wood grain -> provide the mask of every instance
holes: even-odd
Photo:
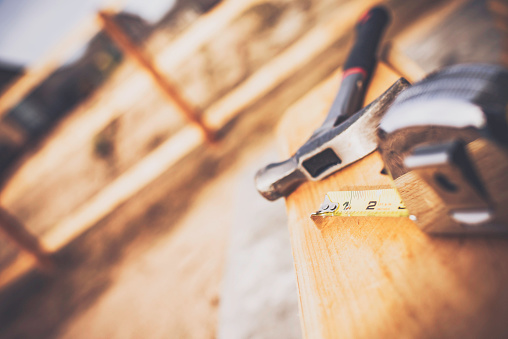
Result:
[[[467,338],[490,337],[507,337],[508,325],[505,319],[508,311],[508,293],[505,287],[508,281],[508,243],[506,239],[482,237],[467,238],[453,237],[431,237],[424,233],[407,218],[343,217],[319,231],[308,217],[319,205],[327,191],[338,190],[345,186],[361,186],[376,187],[390,184],[389,179],[379,173],[384,166],[377,152],[320,182],[304,184],[286,200],[292,246],[298,284],[303,333],[306,338],[410,338],[458,337]],[[289,109],[279,127],[279,137],[283,157],[287,157],[300,146],[324,117],[337,89],[338,77],[334,75]],[[367,102],[376,97],[396,79],[398,75],[383,65],[379,65],[368,93]]]

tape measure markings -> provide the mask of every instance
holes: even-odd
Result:
[[[409,216],[409,212],[404,205],[396,189],[392,188],[390,189],[367,190],[353,191],[334,191],[326,193],[325,201],[319,211],[313,214],[315,216],[391,216],[402,217]]]

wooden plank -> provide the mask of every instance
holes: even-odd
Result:
[[[42,237],[42,242],[49,251],[56,251],[98,222],[126,200],[130,198],[172,166],[176,164],[179,160],[204,142],[204,137],[199,128],[192,125],[183,129],[176,135],[161,145],[155,150],[149,154],[141,161],[109,184],[95,196],[60,222],[46,234]]]
[[[9,179],[0,193],[0,204],[16,216],[36,235],[52,227],[62,218],[85,202],[111,181],[111,175],[108,171],[112,166],[105,159],[98,156],[96,150],[96,137],[104,127],[104,123],[114,121],[119,116],[134,110],[138,112],[144,109],[151,113],[162,111],[172,113],[171,108],[163,105],[154,107],[139,101],[138,93],[144,88],[150,89],[151,79],[141,71],[131,75],[127,68],[123,73],[114,74],[111,84],[105,84],[104,91],[91,97],[90,101],[81,106],[57,126],[50,137],[43,140],[39,148],[32,154],[28,154],[23,163]],[[139,152],[135,145],[129,147],[120,161]],[[176,113],[168,116],[166,126],[175,121],[180,122],[180,118]],[[117,166],[119,174],[129,168],[135,161],[131,161],[121,167]],[[136,131],[130,133],[131,138],[136,137]],[[142,155],[146,155],[149,151],[143,150]],[[164,103],[164,99],[160,96],[159,101]],[[145,94],[144,98],[154,98]],[[144,148],[145,142],[138,147]],[[129,81],[124,81],[129,74]],[[156,90],[154,96],[160,94]]]
[[[418,338],[441,337],[506,337],[508,330],[504,319],[508,311],[508,246],[507,239],[483,238],[447,238],[431,237],[421,231],[408,218],[342,218],[330,226],[318,231],[308,215],[317,209],[327,191],[350,187],[379,187],[391,184],[388,177],[379,173],[384,166],[377,152],[320,182],[304,184],[286,200],[289,227],[298,284],[303,333],[305,338],[380,338],[405,337]],[[283,158],[287,157],[301,145],[323,119],[337,89],[338,76],[333,76],[289,109],[279,127],[279,137]],[[384,90],[399,76],[387,67],[379,65],[367,95],[367,103]]]
[[[64,246],[90,228],[157,178],[180,160],[205,141],[200,129],[194,126],[190,126],[183,129],[176,135],[162,144],[137,164],[114,180],[96,195],[81,206],[75,211],[62,220],[42,236],[38,241],[44,252],[56,252]],[[0,272],[0,289],[15,281],[35,267],[36,262],[22,252],[18,259],[5,270]]]

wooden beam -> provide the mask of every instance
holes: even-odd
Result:
[[[429,237],[407,218],[345,217],[336,219],[332,225],[320,230],[312,222],[308,215],[319,207],[327,191],[364,187],[375,188],[391,185],[390,178],[380,173],[383,166],[381,156],[376,152],[322,181],[302,184],[286,201],[289,227],[298,285],[303,334],[305,338],[314,338],[471,337],[507,337],[506,318],[508,310],[508,239],[448,237]],[[282,158],[287,158],[301,145],[324,118],[337,90],[337,77],[333,76],[287,111],[279,128]],[[367,103],[385,90],[398,76],[388,67],[379,65],[367,94]],[[309,110],[320,113],[320,119],[308,114]]]
[[[192,125],[183,129],[170,139],[159,146],[142,160],[108,185],[96,195],[71,214],[62,220],[49,231],[39,238],[38,242],[45,253],[52,253],[56,252],[87,230],[92,227],[119,206],[125,202],[187,155],[205,142],[204,136],[200,129]],[[37,266],[37,261],[34,256],[27,252],[22,252],[12,264],[4,270],[0,271],[0,290],[12,283]]]
[[[110,37],[121,49],[127,56],[132,58],[140,67],[150,75],[159,89],[161,89],[167,98],[174,103],[179,112],[185,116],[189,121],[197,125],[203,132],[207,140],[211,143],[214,139],[214,132],[207,127],[203,122],[200,113],[197,108],[192,106],[180,93],[168,76],[162,73],[157,65],[153,61],[151,56],[146,53],[142,47],[137,47],[116,23],[114,17],[114,13],[103,11],[99,11],[98,17],[104,29]]]
[[[114,180],[96,195],[71,214],[58,223],[42,237],[41,241],[48,250],[57,251],[65,245],[101,220],[124,202],[129,199],[171,167],[175,165],[185,156],[202,144],[205,140],[199,128],[191,125],[183,129],[170,139],[162,144],[131,168]]]

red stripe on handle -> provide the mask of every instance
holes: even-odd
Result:
[[[350,68],[344,71],[343,74],[342,79],[343,79],[352,74],[360,73],[363,75],[364,79],[367,78],[367,74],[366,70],[360,67],[352,67],[354,68]]]
[[[370,14],[370,10],[366,10],[361,16],[359,20],[359,23],[363,24],[369,19],[371,15]]]

